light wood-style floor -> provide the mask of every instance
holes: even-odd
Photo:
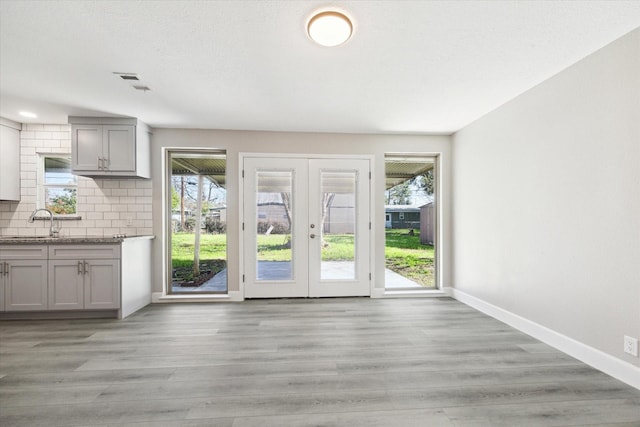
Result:
[[[640,391],[615,380],[499,322],[451,299],[417,299],[373,300],[367,298],[279,300],[248,301],[243,303],[158,305],[148,307],[124,320],[0,321],[0,426],[108,425],[153,426],[467,426],[640,426]]]

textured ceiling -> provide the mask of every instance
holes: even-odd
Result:
[[[0,0],[0,116],[23,122],[66,123],[68,115],[108,115],[137,117],[154,127],[173,127],[260,130],[384,133],[452,133],[640,25],[640,1],[236,1],[38,1]],[[305,34],[305,22],[313,11],[328,4],[336,5],[354,18],[355,33],[348,43],[334,49],[314,45]],[[112,72],[134,72],[151,91],[137,91]],[[24,119],[16,114],[22,109],[38,113],[38,119]]]

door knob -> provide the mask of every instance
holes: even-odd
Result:
[[[310,238],[313,238],[311,239],[315,238],[315,234],[310,234]]]
[[[310,224],[310,228],[313,228],[311,229],[315,228],[315,225],[314,224]]]

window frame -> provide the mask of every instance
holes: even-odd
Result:
[[[70,166],[72,160],[71,153],[38,153],[39,155],[38,163],[37,186],[37,201],[36,205],[38,209],[46,209],[47,205],[46,201],[47,189],[53,188],[58,189],[70,189],[75,190],[76,201],[75,212],[67,214],[60,214],[53,212],[54,217],[59,218],[79,218],[78,211],[78,177],[71,173],[71,174],[75,176],[75,184],[48,184],[46,181],[46,167],[45,163],[47,158],[55,158],[68,160]]]

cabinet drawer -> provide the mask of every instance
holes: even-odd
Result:
[[[49,248],[49,259],[72,259],[76,260],[99,259],[120,259],[120,245],[51,245]]]
[[[6,246],[0,246],[0,259],[7,260],[14,260],[19,259],[23,260],[32,259],[47,259],[47,245],[8,245]]]

